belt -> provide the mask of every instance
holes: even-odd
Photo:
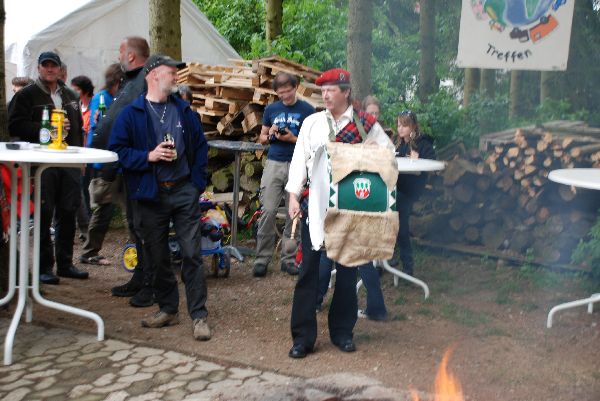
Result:
[[[186,176],[173,181],[162,181],[158,183],[158,185],[160,189],[169,190],[173,189],[189,181],[189,176]]]

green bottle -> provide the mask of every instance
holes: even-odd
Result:
[[[39,142],[41,146],[46,146],[50,144],[51,140],[51,132],[52,128],[50,123],[49,112],[48,107],[45,107],[43,111],[40,131],[39,132]]]
[[[99,104],[98,109],[99,113],[98,117],[98,121],[105,117],[106,113],[106,107],[105,103],[104,96],[103,94],[100,94]]]

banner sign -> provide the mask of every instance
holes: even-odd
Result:
[[[462,5],[457,65],[464,68],[482,68],[516,70],[565,70],[567,66],[573,12],[574,8],[574,0],[462,0]]]

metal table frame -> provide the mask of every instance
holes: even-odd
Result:
[[[1,143],[0,156],[0,162],[8,167],[11,172],[11,202],[9,256],[9,286],[8,293],[0,301],[0,305],[7,304],[14,296],[18,288],[18,302],[6,335],[4,351],[4,365],[12,364],[12,353],[14,340],[21,317],[24,310],[26,322],[32,322],[34,300],[44,306],[93,320],[98,326],[97,338],[101,342],[104,338],[104,323],[99,314],[46,299],[41,295],[39,289],[40,245],[41,185],[41,176],[44,170],[51,167],[80,167],[86,163],[95,162],[108,162],[117,161],[117,154],[103,150],[72,147],[77,153],[66,153],[61,156],[61,161],[52,163],[43,160],[49,155],[31,149],[8,151]],[[32,281],[29,285],[29,234],[28,229],[29,223],[30,184],[31,166],[38,166],[34,177],[34,221],[32,267]],[[22,190],[21,195],[21,234],[19,240],[19,253],[18,286],[17,282],[17,175],[16,171],[17,167],[21,167]]]
[[[244,259],[237,246],[238,215],[240,182],[241,156],[241,152],[248,152],[252,151],[265,150],[267,147],[258,143],[239,141],[217,140],[208,141],[208,146],[234,152],[234,168],[233,197],[231,231],[231,244],[222,248],[225,250],[237,259],[243,261]]]
[[[574,168],[572,169],[561,169],[551,171],[548,177],[551,181],[566,185],[570,185],[588,189],[600,190],[600,169],[584,168]],[[555,306],[549,311],[546,324],[547,328],[551,328],[553,324],[553,318],[555,313],[564,310],[587,305],[587,311],[589,314],[593,313],[593,304],[600,301],[600,293],[594,293],[590,297],[560,304]]]

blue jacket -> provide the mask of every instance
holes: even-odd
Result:
[[[109,140],[108,149],[117,153],[119,157],[119,163],[122,167],[129,191],[129,196],[136,200],[158,200],[158,184],[155,173],[155,164],[148,162],[148,153],[158,145],[151,122],[144,93],[136,99],[121,112],[114,123]],[[185,144],[185,151],[191,174],[191,181],[202,193],[206,187],[207,177],[206,169],[208,158],[208,146],[199,119],[186,102],[170,95],[170,101],[175,104],[182,121]]]

